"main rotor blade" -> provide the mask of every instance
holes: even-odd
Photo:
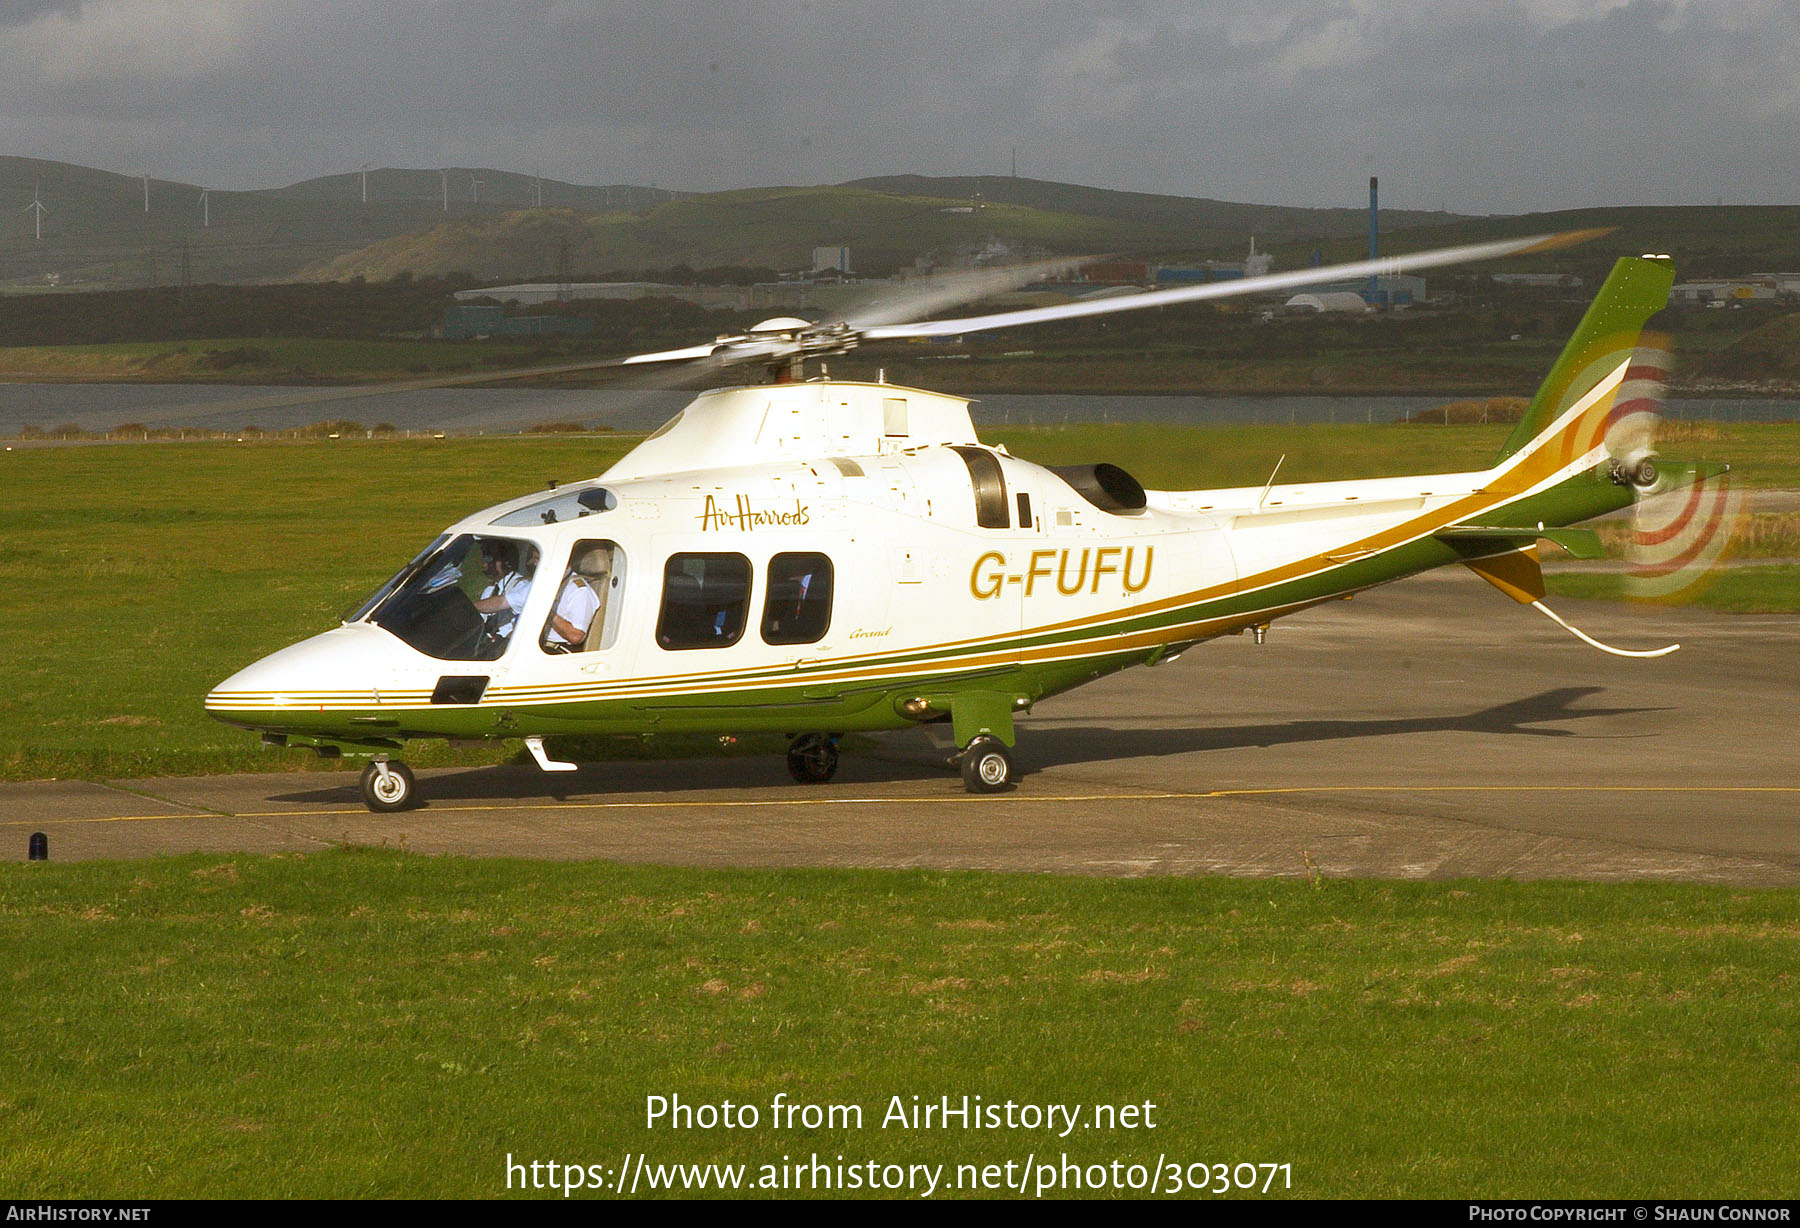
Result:
[[[905,323],[962,303],[977,301],[1078,267],[1092,257],[1071,257],[945,274],[906,283],[852,309],[841,325],[856,333],[873,323]],[[784,354],[803,352],[790,341],[774,335],[763,337],[751,332],[743,336],[679,349],[631,356],[615,362],[620,366],[685,362],[713,357],[721,366],[752,362],[778,361]]]
[[[235,414],[367,398],[399,393],[500,383],[518,379],[574,373],[618,366],[617,359],[586,359],[573,362],[460,373],[388,382],[350,385],[331,385],[218,402],[199,402],[193,407],[211,414]]]
[[[1582,230],[1431,250],[1412,254],[1283,272],[1248,278],[964,318],[877,326],[862,330],[863,341],[951,335],[1283,290],[1328,282],[1394,275],[1414,270],[1546,251],[1578,243],[1608,232],[1604,230]]]
[[[854,330],[915,321],[962,303],[974,302],[1023,287],[1033,282],[1061,275],[1092,262],[1096,256],[1058,258],[941,274],[909,282],[849,309],[842,321]]]
[[[717,346],[715,342],[666,351],[631,356],[621,359],[615,359],[595,364],[603,366],[620,366],[655,363],[685,361],[710,357]]]

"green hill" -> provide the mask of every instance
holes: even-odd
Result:
[[[1235,257],[1253,234],[1260,243],[1366,236],[1368,220],[1366,208],[1310,208],[1254,204],[1104,189],[1014,177],[934,177],[902,175],[855,180],[843,186],[897,194],[983,200],[1134,224],[1165,234],[1186,232],[1195,251],[1224,245]],[[1394,210],[1383,213],[1383,226],[1399,228],[1436,226],[1471,220],[1442,212]]]
[[[858,273],[883,275],[910,264],[922,253],[1001,240],[1016,246],[1060,252],[1099,252],[1151,247],[1174,237],[1153,226],[998,203],[977,208],[962,200],[897,195],[847,187],[745,189],[688,197],[635,210],[585,216],[570,210],[521,210],[503,217],[459,220],[373,244],[357,252],[308,267],[301,275],[320,278],[383,277],[406,271],[429,275],[468,270],[479,277],[542,276],[551,268],[549,256],[568,244],[567,266],[578,271],[740,265],[790,269],[807,267],[814,246],[850,246]]]
[[[725,266],[790,269],[805,267],[815,246],[850,246],[856,272],[880,277],[910,265],[924,254],[997,243],[1058,254],[1118,254],[1160,261],[1242,257],[1252,236],[1287,269],[1313,259],[1352,260],[1366,252],[1366,214],[1361,208],[1313,209],[1157,195],[1009,177],[882,176],[836,186],[762,188],[687,195],[637,185],[588,186],[483,168],[436,170],[373,169],[353,171],[260,191],[211,190],[202,204],[201,185],[151,178],[147,212],[142,178],[38,159],[0,157],[0,290],[165,285],[467,273],[486,280]],[[1685,278],[1800,268],[1800,207],[1612,207],[1484,219],[1399,209],[1383,213],[1384,246],[1396,251],[1538,231],[1611,226],[1615,234],[1557,257],[1555,267],[1598,276],[1615,255],[1653,250],[1674,255]],[[40,239],[30,207],[35,195],[46,207]]]
[[[1703,383],[1753,386],[1759,382],[1790,387],[1800,378],[1800,313],[1788,313],[1768,321],[1751,331],[1692,361],[1684,375]],[[1702,316],[1729,316],[1736,313],[1706,313]]]
[[[63,286],[136,286],[207,282],[248,282],[292,279],[304,268],[385,239],[426,230],[448,220],[493,219],[534,203],[540,190],[545,204],[589,212],[612,208],[638,208],[671,199],[672,193],[634,186],[590,187],[478,168],[420,171],[370,169],[367,202],[362,201],[362,176],[357,172],[308,180],[282,188],[249,191],[211,190],[203,206],[200,185],[150,178],[148,212],[143,178],[37,159],[0,156],[0,288],[16,290]],[[40,240],[29,207],[35,195],[46,206]]]

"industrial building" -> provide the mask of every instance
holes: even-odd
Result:
[[[1427,283],[1423,277],[1402,274],[1376,277],[1362,287],[1360,293],[1369,305],[1390,308],[1424,302],[1427,298]]]
[[[1564,273],[1497,273],[1492,275],[1491,280],[1498,284],[1517,287],[1559,289],[1579,289],[1584,283],[1584,279],[1576,275]]]
[[[1366,313],[1372,309],[1361,294],[1353,290],[1336,289],[1308,292],[1295,295],[1284,303],[1284,309],[1295,313],[1311,312],[1316,313],[1339,312]]]
[[[524,305],[531,305],[580,299],[628,300],[654,296],[672,296],[676,291],[676,287],[653,282],[564,283],[541,282],[482,288],[456,292],[454,296],[459,302],[487,299]]]
[[[1670,301],[1672,305],[1704,306],[1757,301],[1773,301],[1778,296],[1778,281],[1775,277],[1759,277],[1743,279],[1695,282],[1678,284],[1671,288]]]
[[[1424,278],[1411,275],[1390,275],[1350,282],[1342,282],[1325,285],[1289,300],[1287,305],[1312,310],[1340,310],[1349,308],[1337,297],[1346,294],[1358,299],[1360,306],[1392,308],[1421,303],[1427,300],[1427,284]],[[1332,308],[1322,308],[1309,301],[1302,303],[1298,300],[1336,300],[1342,305]]]
[[[594,322],[583,318],[563,316],[506,316],[503,308],[495,305],[457,304],[446,308],[439,333],[443,338],[456,340],[492,337],[517,337],[555,335],[583,335],[594,331]]]

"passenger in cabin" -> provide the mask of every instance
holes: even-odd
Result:
[[[785,623],[800,626],[805,611],[807,596],[813,580],[812,571],[806,571],[794,579],[795,593],[791,606],[783,617],[773,617],[768,620],[776,630],[786,630]]]
[[[506,540],[482,541],[482,570],[490,582],[473,604],[486,620],[485,636],[487,645],[502,649],[510,637],[529,594],[532,579],[521,570],[518,543]]]

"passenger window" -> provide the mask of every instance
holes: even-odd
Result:
[[[993,454],[979,447],[960,446],[953,449],[962,457],[970,473],[975,502],[977,526],[984,528],[1010,528],[1004,477],[999,463]]]
[[[747,621],[752,575],[751,565],[744,555],[733,553],[683,553],[670,556],[665,566],[663,596],[656,634],[658,645],[669,650],[723,648],[740,640]]]
[[[832,606],[833,566],[827,555],[816,553],[783,553],[773,556],[768,566],[768,580],[761,630],[764,641],[772,645],[810,644],[821,640],[829,628]]]
[[[569,567],[562,580],[551,615],[544,626],[540,642],[547,653],[571,653],[593,651],[609,647],[617,633],[610,616],[617,611],[622,558],[615,544],[609,541],[580,541],[572,548]]]

